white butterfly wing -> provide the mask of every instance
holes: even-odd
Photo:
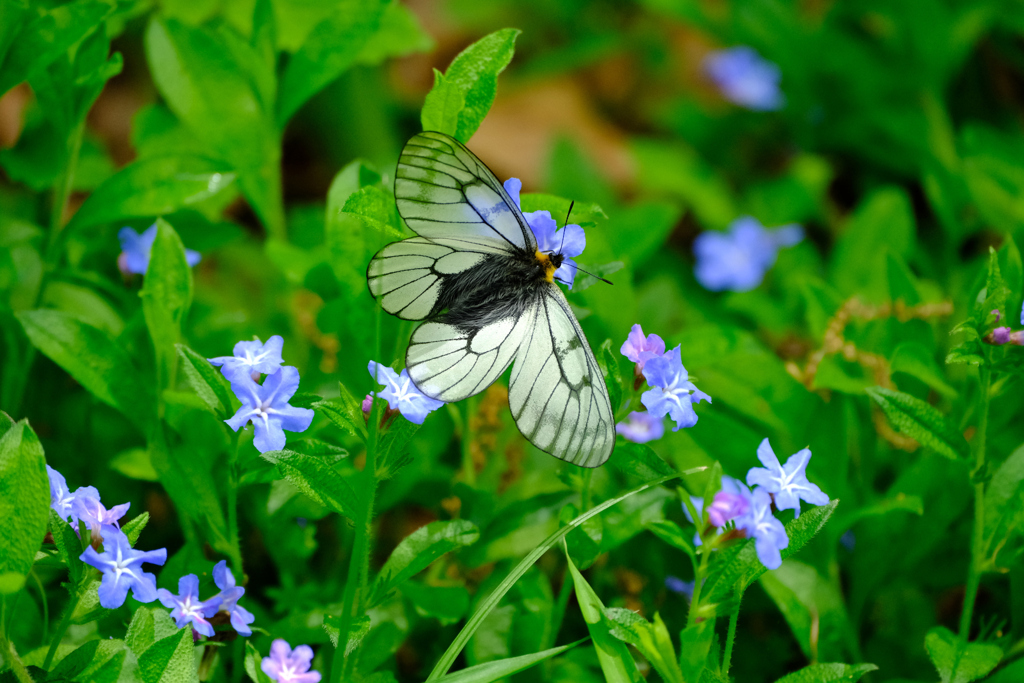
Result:
[[[397,207],[407,225],[418,235],[443,244],[463,245],[480,250],[507,251],[518,249],[534,253],[537,247],[535,238],[521,212],[492,173],[474,154],[453,138],[436,132],[423,132],[411,138],[402,151],[396,175],[395,192]]]
[[[597,467],[610,457],[615,439],[613,413],[603,376],[589,345],[564,296],[555,284],[543,290],[532,308],[533,324],[519,347],[512,370],[509,394],[510,407],[519,429],[535,446],[554,456],[580,466]]]

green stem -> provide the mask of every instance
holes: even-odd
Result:
[[[42,641],[46,643],[46,638],[49,625],[49,617],[48,602],[45,589],[34,570],[30,572],[30,574],[36,584],[38,590],[39,590],[43,616]]]
[[[740,590],[737,593],[735,606],[729,618],[728,628],[725,647],[722,660],[721,672],[724,679],[728,680],[728,673],[731,666],[731,658],[735,637],[738,618],[740,610],[740,605],[744,591]]]
[[[84,594],[84,587],[89,579],[91,572],[86,571],[75,590],[71,600],[67,606],[52,639],[42,667],[44,670],[49,671],[54,657],[67,629],[71,623],[71,619],[80,601]]]
[[[3,643],[5,656],[5,659],[9,661],[14,674],[19,683],[35,683],[29,673],[27,668],[15,649],[14,644],[4,639]]]
[[[471,487],[475,486],[476,480],[475,465],[473,461],[471,447],[474,437],[472,426],[472,419],[475,408],[476,401],[475,397],[469,397],[461,402],[462,431],[461,438],[462,472],[465,483]]]
[[[581,493],[581,513],[590,509],[591,505],[591,481],[593,472],[593,468],[587,468],[582,475],[583,479]]]
[[[237,512],[237,500],[239,479],[238,474],[238,451],[240,440],[240,432],[234,434],[234,447],[229,450],[228,474],[229,482],[227,495],[229,538],[232,564],[235,572],[241,581],[244,575],[238,527]]]
[[[694,589],[690,604],[690,608],[688,613],[687,626],[695,625],[699,609],[703,581],[707,575],[708,563],[712,548],[709,547],[710,544],[708,539],[703,539],[703,544],[698,550],[700,553],[700,563],[695,574]]]
[[[979,587],[984,550],[984,498],[985,488],[984,481],[979,481],[975,486],[974,524],[972,535],[971,555],[959,630],[961,639],[966,642],[969,638],[974,606]],[[975,465],[974,474],[981,478],[985,466],[986,450],[986,441],[990,401],[991,373],[989,369],[983,366],[980,370],[980,389],[978,413],[979,418],[975,441]]]

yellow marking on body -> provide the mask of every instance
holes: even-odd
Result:
[[[555,265],[551,262],[550,255],[542,252],[538,249],[535,254],[538,261],[543,267],[545,274],[545,280],[550,283],[553,283],[554,279],[554,274],[557,269]]]

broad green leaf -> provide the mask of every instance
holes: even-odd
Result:
[[[250,640],[246,640],[245,649],[244,668],[252,683],[270,683],[271,679],[263,672],[260,665],[262,658],[256,648],[252,644]]]
[[[619,370],[619,357],[612,349],[612,343],[609,338],[599,348],[596,355],[598,363],[603,373],[613,413],[619,409],[622,404],[623,391],[623,378]],[[642,477],[647,480],[652,477]]]
[[[885,286],[887,269],[886,253],[891,252],[902,257],[907,257],[915,239],[915,223],[910,199],[902,189],[891,187],[883,187],[870,194],[859,204],[834,249],[831,264],[831,283],[844,295],[849,296],[854,294],[867,295],[870,300],[887,300],[890,294]]]
[[[569,570],[574,583],[576,598],[592,639],[599,663],[608,683],[639,683],[642,678],[626,644],[612,635],[604,619],[604,606],[595,592],[576,568],[567,552],[566,557]]]
[[[61,367],[98,399],[119,410],[143,431],[155,414],[153,393],[149,384],[142,381],[129,356],[107,335],[97,328],[82,323],[67,313],[48,310],[22,311],[16,315],[32,344]]]
[[[684,683],[683,675],[676,657],[671,638],[666,627],[659,614],[655,613],[653,624],[637,613],[625,608],[604,608],[604,614],[614,625],[611,631],[612,635],[635,646],[655,669],[666,683]]]
[[[135,655],[122,640],[102,639],[87,642],[61,660],[49,674],[48,679],[58,681],[72,681],[76,683],[127,683],[138,679],[138,663]]]
[[[502,72],[512,59],[516,39],[521,32],[515,29],[501,29],[479,40],[468,47],[455,58],[443,75],[435,71],[435,85],[426,98],[421,116],[423,130],[433,130],[449,134],[464,143],[472,137],[489,110],[496,96],[498,75]]]
[[[144,683],[198,683],[192,633],[191,628],[184,628],[174,635],[158,640],[143,653],[138,659],[139,672]]]
[[[923,401],[907,394],[881,387],[872,387],[865,391],[880,407],[897,430],[947,458],[955,460],[968,457],[970,453],[970,448],[963,436],[938,410]]]
[[[110,468],[129,478],[145,481],[159,481],[159,475],[153,466],[151,456],[148,450],[144,448],[132,448],[121,452],[111,460],[109,464]]]
[[[996,645],[985,643],[966,643],[953,633],[944,627],[935,627],[929,631],[925,639],[925,647],[940,676],[941,683],[967,683],[982,678],[998,665],[1003,655],[1002,649]]]
[[[56,59],[65,55],[70,47],[95,30],[114,9],[114,3],[98,1],[79,1],[47,9],[23,25],[22,31],[14,37],[5,54],[0,53],[0,95],[6,93],[10,88],[44,70]],[[13,21],[14,17],[4,16],[4,22]]]
[[[73,217],[67,229],[78,229],[94,225],[121,221],[131,218],[141,218],[165,215],[204,202],[233,184],[237,175],[223,162],[192,156],[165,156],[138,160],[126,166],[94,190]]]
[[[283,129],[294,113],[311,97],[337,78],[355,63],[370,39],[377,31],[388,3],[383,0],[342,0],[337,3],[329,17],[314,28],[298,51],[289,60],[281,80],[277,118],[278,126]]]
[[[582,643],[584,639],[573,643],[531,654],[488,662],[467,668],[457,672],[443,676],[437,680],[443,683],[491,683],[502,680],[514,674],[527,669],[545,660],[558,655]]]
[[[3,541],[0,545],[0,576],[12,572],[25,576],[31,570],[35,555],[39,548],[45,535],[49,514],[49,481],[46,470],[46,463],[40,441],[26,420],[21,420],[0,437],[0,519],[4,520]]]
[[[382,598],[391,590],[417,574],[445,554],[450,551],[473,544],[479,539],[480,533],[476,525],[467,520],[434,521],[418,529],[401,541],[380,570],[374,589],[375,596]]]
[[[956,389],[946,382],[945,377],[939,368],[932,352],[923,343],[912,341],[900,343],[894,350],[890,359],[890,364],[892,372],[903,372],[920,380],[943,396],[949,399],[955,398],[957,394]]]
[[[152,19],[145,33],[145,49],[153,81],[169,107],[199,141],[208,147],[210,156],[227,161],[238,174],[239,187],[274,238],[284,238],[284,219],[281,192],[279,131],[254,84],[224,37],[210,29],[187,26],[172,19],[164,21]]]
[[[613,468],[638,479],[646,481],[659,477],[668,476],[674,472],[673,468],[660,457],[655,451],[645,444],[627,442],[616,445],[609,463]]]
[[[214,414],[224,419],[232,415],[234,402],[229,383],[223,376],[219,369],[215,367],[206,359],[185,345],[176,343],[176,350],[182,361],[182,366],[186,380],[196,393],[211,410]]]
[[[434,41],[421,25],[415,14],[404,4],[397,2],[391,2],[386,7],[381,17],[378,29],[366,42],[356,59],[356,63],[364,65],[377,65],[389,58],[400,57],[419,52],[430,52],[434,47]]]
[[[435,666],[427,680],[434,681],[440,678],[446,673],[466,644],[486,617],[498,604],[502,598],[523,575],[552,547],[572,530],[580,526],[589,519],[628,498],[672,479],[679,475],[673,475],[643,484],[621,495],[606,501],[584,513],[568,524],[559,528],[538,545],[517,564],[494,590],[478,602],[476,609],[466,624],[449,646]]]
[[[708,673],[708,656],[715,633],[713,619],[704,619],[683,629],[680,635],[680,656],[679,665],[682,671],[683,678],[688,682],[702,680],[702,674]]]
[[[839,663],[822,663],[811,665],[777,680],[776,683],[854,683],[868,673],[879,668],[872,664],[862,664],[854,665]]]
[[[139,295],[142,300],[142,309],[155,351],[157,363],[157,390],[173,388],[177,359],[176,347],[181,336],[183,323],[192,302],[193,288],[192,272],[187,262],[184,246],[174,229],[162,219],[157,219],[157,233],[151,252],[150,262],[144,278],[144,285]]]
[[[776,570],[762,574],[759,580],[765,591],[774,602],[786,620],[805,656],[812,657],[816,654],[822,659],[832,659],[842,656],[854,631],[846,612],[842,597],[835,586],[821,576],[813,566],[789,558]]]
[[[985,491],[985,519],[984,532],[985,554],[988,565],[986,569],[995,569],[998,565],[998,552],[1007,545],[1011,537],[1020,535],[1024,530],[1024,445],[1014,451],[999,467],[993,475]],[[1004,563],[1011,561],[1012,556],[1004,558]]]
[[[121,529],[128,538],[131,545],[134,547],[140,535],[148,523],[150,516],[148,512],[145,512],[135,517],[125,524]]]
[[[84,565],[80,557],[83,551],[81,540],[67,520],[62,520],[52,508],[49,513],[49,528],[60,556],[67,566],[72,585],[77,586],[81,579]]]
[[[8,571],[10,572],[0,573],[0,596],[14,595],[22,590],[26,582],[26,575],[15,571]]]
[[[135,653],[136,657],[141,657],[144,652],[156,642],[154,614],[148,607],[143,607],[136,610],[128,626],[125,636],[125,644]]]
[[[295,485],[312,500],[352,520],[358,519],[362,505],[360,500],[361,496],[352,487],[348,480],[335,470],[331,461],[321,457],[307,455],[287,450],[263,453],[262,457],[276,466],[283,477]]]
[[[694,533],[688,533],[681,528],[678,524],[669,520],[659,520],[647,524],[645,528],[652,532],[653,534],[666,543],[684,552],[696,563],[696,555],[692,540]]]
[[[704,587],[702,597],[706,595],[708,604],[723,601],[736,590],[743,590],[760,577],[767,570],[757,557],[754,539],[747,539],[732,547],[717,553],[714,561],[716,566]],[[827,505],[812,508],[784,526],[789,540],[789,546],[781,551],[782,560],[792,556],[805,546],[822,528],[834,512],[839,502],[833,499]]]

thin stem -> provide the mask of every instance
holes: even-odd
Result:
[[[475,397],[470,397],[462,401],[461,406],[462,427],[461,432],[462,473],[464,482],[470,486],[475,486],[476,480],[476,470],[472,455],[472,444],[474,437],[474,433],[472,425],[476,402]]]
[[[743,592],[741,589],[737,594],[736,604],[729,618],[728,628],[725,647],[722,660],[721,672],[724,679],[728,680],[728,673],[731,666],[731,658],[735,637],[737,624]]]
[[[238,528],[237,511],[237,500],[239,479],[238,474],[238,451],[240,440],[240,432],[236,432],[234,436],[234,447],[229,449],[228,475],[229,481],[227,496],[229,537],[231,548],[231,558],[234,571],[241,579],[244,575]]]
[[[711,552],[708,539],[703,539],[703,544],[698,550],[700,553],[700,563],[695,574],[694,588],[690,604],[690,608],[688,613],[687,626],[695,625],[699,608],[703,581],[707,575],[708,563]]]
[[[45,589],[34,570],[31,570],[30,575],[35,582],[40,594],[40,597],[43,615],[42,642],[46,643],[46,639],[49,623],[48,601]]]
[[[72,190],[83,138],[84,134],[85,124],[84,120],[74,128],[68,141],[68,163],[63,174],[55,187],[54,202],[52,209],[48,241],[47,258],[51,266],[55,259],[53,251],[59,242],[59,234],[63,226],[63,216]]]
[[[573,581],[567,568],[564,574],[560,590],[544,635],[542,643],[542,649],[552,648],[557,640],[566,611],[569,599],[574,589]],[[548,660],[542,670],[544,680],[551,680],[553,668],[553,660]]]
[[[5,640],[4,642],[5,652],[5,659],[9,660],[12,669],[19,683],[34,683],[34,682],[25,665],[18,654],[13,643]]]
[[[971,557],[960,624],[960,638],[966,642],[969,638],[974,606],[980,583],[981,567],[984,551],[984,497],[985,489],[984,482],[979,481],[975,486],[974,524],[972,535]],[[980,389],[978,413],[979,417],[975,445],[975,473],[980,475],[984,469],[986,454],[986,441],[990,399],[991,373],[989,369],[983,366],[980,370]]]
[[[67,629],[71,623],[71,619],[84,593],[84,586],[89,578],[90,572],[86,571],[77,587],[76,586],[71,600],[65,609],[64,613],[51,642],[42,667],[44,670],[49,671],[54,657]]]
[[[582,475],[583,479],[581,493],[581,512],[585,512],[591,508],[591,481],[593,473],[593,468],[587,468]]]

